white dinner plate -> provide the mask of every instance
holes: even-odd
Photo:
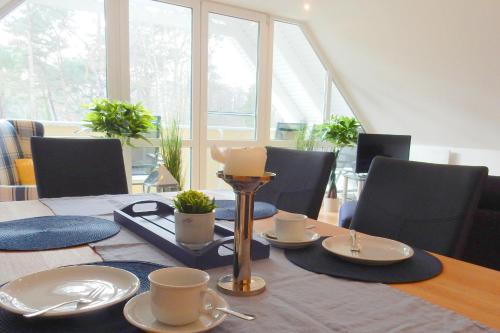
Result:
[[[202,313],[196,322],[181,326],[172,326],[164,324],[156,320],[152,313],[150,305],[150,292],[145,292],[134,297],[128,301],[124,308],[123,312],[125,317],[129,323],[144,331],[159,333],[187,333],[204,332],[214,328],[222,323],[227,316],[226,314],[215,310],[208,313]],[[214,292],[213,294],[213,308],[222,307],[227,308],[228,304],[223,298]]]
[[[80,266],[68,266],[40,272],[16,279],[0,288],[0,307],[8,311],[19,314],[24,314],[32,312],[60,303],[81,298],[87,296],[98,287],[102,287],[102,291],[94,302],[78,306],[75,302],[47,312],[39,317],[59,317],[76,315],[102,309],[118,303],[132,297],[137,291],[140,285],[139,279],[133,274],[125,270],[112,267],[96,265],[82,265]]]
[[[260,234],[265,239],[272,245],[276,247],[288,249],[296,249],[305,247],[311,245],[312,243],[320,238],[319,234],[309,230],[305,230],[304,239],[300,241],[287,241],[278,239],[276,234],[273,229]]]
[[[403,243],[394,240],[362,234],[358,234],[358,244],[360,244],[361,252],[351,252],[351,239],[348,234],[342,235],[337,235],[324,239],[322,243],[323,248],[329,252],[347,261],[369,265],[387,265],[399,262],[411,258],[414,253],[413,249],[409,246]]]

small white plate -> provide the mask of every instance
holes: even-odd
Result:
[[[139,279],[133,274],[125,270],[112,267],[95,265],[82,265],[80,266],[68,266],[40,272],[25,276],[11,282],[0,288],[0,307],[8,311],[19,314],[24,314],[32,312],[60,303],[85,297],[98,287],[103,287],[103,292],[97,297],[96,301],[89,304],[77,306],[76,302],[47,312],[39,317],[56,317],[71,316],[98,310],[111,306],[132,297],[137,291],[140,285]]]
[[[349,235],[336,235],[323,240],[322,245],[327,251],[347,261],[368,265],[387,265],[399,262],[411,258],[414,253],[413,249],[409,246],[403,243],[394,240],[378,237],[363,234],[363,235],[358,234],[358,242],[361,248],[361,252],[351,252],[351,240]]]
[[[270,230],[261,234],[261,236],[265,239],[272,245],[276,247],[288,249],[296,249],[308,246],[312,244],[312,243],[320,238],[319,234],[309,230],[305,230],[304,239],[300,241],[287,241],[278,239],[274,230]]]
[[[186,333],[204,332],[214,328],[222,323],[227,316],[226,314],[215,310],[210,313],[202,313],[196,322],[181,326],[172,326],[164,324],[156,320],[152,313],[150,306],[150,292],[145,292],[134,297],[128,301],[124,308],[123,312],[125,317],[129,323],[142,330],[158,333],[177,333],[181,332]],[[228,307],[227,302],[221,297],[214,292],[214,302],[213,307]]]

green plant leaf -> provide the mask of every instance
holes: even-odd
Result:
[[[177,210],[182,213],[191,214],[204,214],[212,212],[216,207],[214,199],[210,199],[208,196],[201,192],[193,190],[187,190],[189,191],[180,192],[174,199],[174,205]]]
[[[157,128],[154,124],[155,118],[149,111],[145,109],[141,103],[133,104],[121,101],[113,101],[106,99],[94,99],[90,104],[82,105],[90,111],[84,118],[84,121],[89,123],[83,126],[89,128],[95,132],[103,132],[107,138],[118,138],[124,143],[131,146],[131,139],[140,139],[150,141],[143,135]]]

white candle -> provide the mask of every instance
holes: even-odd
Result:
[[[235,176],[254,176],[259,177],[264,175],[267,156],[267,150],[263,147],[248,147],[250,148],[231,149],[225,150],[225,159],[224,174]]]

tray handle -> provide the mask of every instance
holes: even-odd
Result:
[[[133,217],[148,215],[168,216],[174,214],[174,208],[167,204],[163,202],[154,200],[141,200],[128,205],[120,210]],[[144,204],[156,204],[156,207],[152,210],[145,210],[137,211],[134,209],[137,205],[141,205]]]

